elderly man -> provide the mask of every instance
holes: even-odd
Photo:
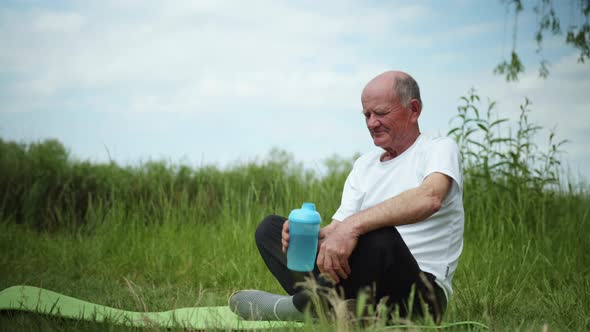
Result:
[[[365,122],[375,145],[381,149],[363,155],[356,162],[344,185],[341,204],[329,225],[321,229],[317,265],[312,274],[324,285],[336,287],[342,291],[346,299],[353,299],[363,290],[371,288],[376,301],[384,301],[390,309],[396,308],[402,317],[412,312],[421,316],[423,302],[436,321],[440,321],[448,300],[452,293],[451,282],[461,253],[464,218],[462,200],[462,178],[457,145],[450,138],[432,138],[420,132],[418,121],[422,110],[419,88],[414,79],[404,72],[388,71],[372,79],[363,90],[361,100]],[[310,301],[308,292],[295,286],[302,276],[287,269],[285,254],[289,240],[289,221],[279,216],[267,216],[256,231],[256,242],[262,257],[270,270],[290,296],[276,295],[260,291],[242,291],[231,295],[230,305],[235,312],[247,318],[272,320],[302,319],[304,310]],[[410,303],[412,289],[415,289],[414,301]]]

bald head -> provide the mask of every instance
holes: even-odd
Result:
[[[375,96],[385,97],[392,101],[400,101],[403,107],[408,107],[410,100],[417,99],[422,105],[419,88],[417,82],[407,73],[399,71],[387,71],[373,78],[365,87],[362,92],[361,101],[363,102]]]

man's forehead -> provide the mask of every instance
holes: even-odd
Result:
[[[394,89],[395,81],[393,77],[389,76],[378,76],[378,77],[370,81],[365,87],[362,92],[361,96],[361,100],[367,100],[373,98],[393,98],[394,94]]]
[[[376,105],[384,104],[386,105],[391,103],[396,100],[395,92],[392,85],[387,86],[385,85],[368,85],[363,91],[361,95],[361,102],[363,106],[370,105],[373,107]]]

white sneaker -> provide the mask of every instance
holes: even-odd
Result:
[[[233,293],[229,298],[228,303],[231,310],[240,317],[246,320],[286,321],[304,321],[304,314],[297,309],[293,304],[292,300],[292,296],[285,296],[266,292],[258,290],[242,290]]]

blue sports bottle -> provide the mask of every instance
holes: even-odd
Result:
[[[317,212],[313,203],[306,202],[302,204],[301,209],[296,209],[292,210],[288,217],[289,221],[289,230],[290,238],[287,253],[287,266],[290,270],[302,272],[308,272],[314,269],[317,251],[321,218],[319,213]]]

